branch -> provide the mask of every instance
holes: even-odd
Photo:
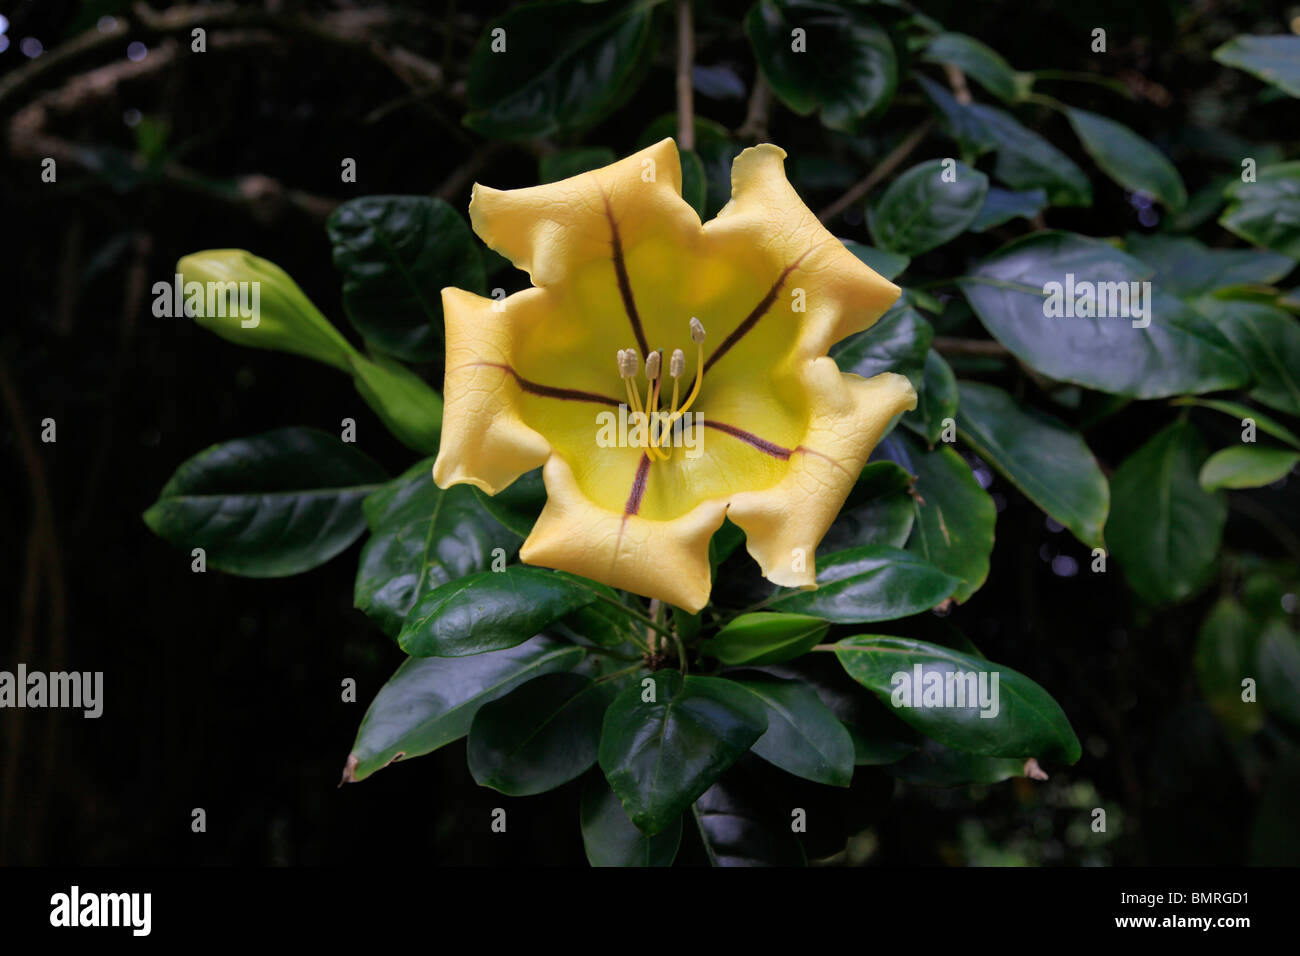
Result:
[[[680,149],[693,150],[695,145],[694,130],[692,71],[694,52],[694,42],[691,0],[677,0],[677,67],[676,82],[678,122],[678,145]]]
[[[1007,348],[995,340],[969,339],[941,336],[933,338],[932,347],[942,355],[965,356],[998,357],[1006,357],[1011,354]]]
[[[767,137],[769,115],[772,96],[772,92],[761,71],[756,68],[755,79],[748,104],[747,113],[742,125],[735,130],[735,135],[739,138],[760,141]]]
[[[925,120],[906,137],[867,175],[819,213],[818,217],[821,222],[827,223],[850,206],[864,198],[877,185],[894,171],[919,146],[935,123],[931,116]]]

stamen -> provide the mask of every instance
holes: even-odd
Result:
[[[646,358],[646,372],[648,383],[645,405],[647,436],[647,447],[652,457],[661,460],[668,460],[668,454],[659,448],[659,440],[655,433],[655,416],[658,410],[662,356],[661,350],[654,350]]]

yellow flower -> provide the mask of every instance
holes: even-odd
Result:
[[[733,163],[731,201],[705,225],[683,198],[677,144],[667,139],[607,167],[549,185],[502,191],[476,185],[469,209],[474,230],[487,244],[531,275],[533,286],[497,302],[456,288],[443,289],[447,350],[442,441],[432,474],[440,488],[466,482],[494,495],[529,470],[542,466],[548,500],[520,553],[524,562],[565,570],[696,612],[706,604],[711,590],[708,542],[727,516],[746,533],[748,550],[768,579],[782,586],[815,587],[814,552],[891,419],[917,402],[908,379],[888,372],[869,379],[841,373],[827,352],[834,343],[875,323],[901,291],[863,264],[820,224],[784,177],[784,150],[766,144],[745,150]],[[659,411],[659,428],[636,428],[638,411]],[[620,415],[631,427],[609,427]]]

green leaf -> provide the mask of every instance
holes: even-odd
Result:
[[[1175,603],[1193,594],[1207,580],[1219,549],[1227,510],[1222,493],[1209,494],[1198,484],[1198,471],[1206,456],[1199,434],[1191,424],[1180,420],[1161,430],[1122,463],[1111,479],[1112,506],[1105,535],[1135,593],[1148,604]]]
[[[699,648],[702,653],[715,658],[727,666],[773,664],[800,657],[817,644],[828,631],[829,625],[820,618],[788,613],[760,612],[740,615],[728,622],[715,637],[700,644]]]
[[[387,479],[381,468],[361,451],[324,432],[305,428],[288,428],[214,445],[182,463],[142,518],[153,532],[179,549],[203,548],[209,568],[250,577],[280,577],[296,574],[321,565],[348,547],[366,528],[361,501]]]
[[[692,812],[710,863],[713,867],[802,866],[806,864],[806,857],[798,839],[791,831],[789,812],[778,812],[771,805],[759,781],[751,774],[741,774],[738,766],[708,789],[692,806]]]
[[[996,97],[1008,103],[1023,99],[1033,85],[1033,75],[1015,71],[1000,54],[978,40],[964,34],[948,32],[939,34],[931,41],[921,58],[922,62],[949,64],[963,71]]]
[[[869,228],[877,246],[913,257],[944,244],[964,232],[981,211],[988,191],[988,180],[984,174],[954,160],[935,159],[911,167],[888,187],[881,198],[869,211]]]
[[[459,214],[443,200],[422,196],[366,196],[342,204],[328,217],[327,230],[333,249],[333,262],[343,278],[343,308],[354,327],[376,348],[407,361],[425,361],[440,357],[443,350],[443,319],[440,290],[450,285],[482,293],[485,281],[482,261],[468,227]]]
[[[599,750],[599,764],[633,823],[646,834],[659,833],[676,821],[692,802],[708,789],[722,772],[752,747],[768,727],[764,708],[752,693],[725,679],[691,675],[684,678],[676,670],[662,670],[653,675],[654,701],[643,701],[643,684],[633,685],[620,694],[606,712]]]
[[[1211,455],[1202,466],[1199,476],[1200,484],[1205,491],[1212,492],[1222,489],[1241,489],[1262,487],[1273,483],[1288,475],[1300,459],[1300,453],[1288,450],[1250,445],[1242,445],[1223,449]]]
[[[943,116],[943,125],[961,150],[963,160],[971,164],[980,156],[997,148],[998,142],[993,132],[970,107],[957,101],[946,88],[922,75],[916,74],[915,79]]]
[[[1153,282],[1167,292],[1187,298],[1195,298],[1231,286],[1245,284],[1270,284],[1285,277],[1295,266],[1295,261],[1289,257],[1259,250],[1211,249],[1193,238],[1131,233],[1124,240],[1128,252],[1154,269]]]
[[[866,465],[829,530],[818,546],[823,552],[831,553],[862,545],[881,544],[902,547],[906,544],[914,519],[910,474],[893,462],[877,461]]]
[[[1104,173],[1124,188],[1143,192],[1159,200],[1172,212],[1180,211],[1187,204],[1187,193],[1179,173],[1169,160],[1151,144],[1124,125],[1098,114],[1075,108],[1066,108],[1066,115],[1085,149]]]
[[[540,467],[522,475],[505,488],[493,495],[475,489],[482,505],[495,519],[522,538],[526,538],[530,533],[546,501],[546,491]]]
[[[463,124],[482,135],[506,140],[524,140],[558,135],[589,127],[611,113],[631,95],[651,52],[653,1],[629,0],[595,5],[567,0],[562,2],[519,6],[491,22],[480,37],[470,58],[468,77],[469,112]]]
[[[1200,298],[1195,307],[1215,323],[1232,344],[1253,375],[1255,383],[1248,393],[1251,398],[1270,407],[1294,415],[1300,415],[1300,321],[1281,310],[1255,303]]]
[[[460,657],[494,651],[520,644],[571,612],[595,600],[594,592],[572,575],[524,565],[510,565],[502,572],[490,571],[473,574],[444,584],[422,596],[407,616],[397,640],[401,648],[412,656]]]
[[[961,581],[952,596],[958,602],[964,602],[981,587],[988,573],[990,556],[993,546],[996,510],[991,498],[974,476],[970,468],[957,452],[945,443],[926,453],[915,441],[901,433],[882,441],[882,452],[917,477],[914,488],[919,498],[913,502],[916,519],[907,548]]]
[[[443,407],[441,396],[417,375],[399,362],[377,352],[369,359],[359,354],[350,355],[348,361],[357,392],[376,413],[390,433],[409,448],[423,454],[435,454],[439,447]]]
[[[961,581],[912,553],[886,545],[868,545],[829,554],[817,559],[817,590],[782,591],[768,606],[774,610],[811,615],[839,623],[858,623],[893,620],[930,610],[951,596]]]
[[[468,737],[467,752],[468,766],[476,782],[511,796],[526,796],[546,792],[577,778],[596,762],[604,713],[616,694],[610,682],[598,683],[580,674],[557,672],[536,677],[481,707],[473,718]]]
[[[1240,604],[1232,598],[1222,598],[1214,606],[1201,625],[1195,649],[1194,663],[1199,686],[1211,708],[1222,722],[1243,735],[1251,734],[1263,725],[1263,713],[1258,702],[1244,702],[1242,683],[1246,678],[1259,679],[1255,664],[1259,641],[1258,628]]]
[[[1010,221],[1014,218],[1032,219],[1041,213],[1048,204],[1046,192],[1042,189],[1036,189],[1024,191],[1012,191],[990,186],[985,202],[969,228],[974,232],[981,233]]]
[[[931,348],[926,356],[922,385],[918,390],[918,404],[916,409],[903,415],[903,423],[922,436],[931,447],[939,443],[947,420],[956,421],[959,395],[957,381],[951,368],[938,352]]]
[[[758,64],[778,99],[798,115],[805,116],[820,109],[822,122],[831,129],[854,133],[863,119],[882,113],[892,99],[897,85],[897,60],[889,35],[865,9],[812,0],[758,0],[745,18],[745,28],[753,46]],[[802,31],[806,49],[795,50],[795,30]]]
[[[884,278],[891,281],[904,272],[911,261],[909,257],[850,240],[841,239],[841,241],[857,258]]]
[[[699,154],[692,150],[679,150],[682,178],[682,196],[701,218],[706,215],[708,180],[704,164]]]
[[[886,371],[891,371],[906,375],[919,390],[922,372],[934,333],[931,325],[912,306],[896,304],[871,327],[848,337],[832,348],[830,353],[841,370],[869,378]]]
[[[1053,417],[1020,402],[994,386],[971,382],[960,383],[959,434],[979,455],[1021,490],[1027,497],[1091,548],[1103,548],[1103,531],[1109,506],[1109,489],[1105,478],[1082,436]]]
[[[1259,168],[1255,183],[1233,181],[1224,192],[1229,204],[1219,219],[1220,225],[1252,244],[1266,247],[1300,260],[1300,160]]]
[[[1068,205],[1090,206],[1092,202],[1091,186],[1084,172],[1063,153],[1042,137],[1026,128],[1005,111],[979,104],[970,104],[966,108],[998,146],[994,174],[997,179],[1016,190],[1044,189],[1052,205]]]
[[[1148,398],[1232,388],[1246,383],[1249,374],[1223,335],[1203,315],[1181,300],[1140,285],[1150,278],[1151,268],[1106,243],[1070,233],[1043,230],[1017,240],[997,251],[960,282],[960,287],[987,330],[1021,360],[1049,377],[1120,395]],[[1093,311],[1107,312],[1105,317],[1070,316],[1067,305],[1090,302]],[[1139,301],[1145,308],[1144,318],[1136,318]]]
[[[389,636],[396,637],[409,610],[428,592],[451,581],[489,568],[494,550],[500,547],[509,561],[520,545],[519,538],[486,513],[470,486],[457,485],[443,491],[431,478],[432,459],[426,459],[369,496],[363,505],[371,536],[361,551],[354,591],[354,605],[374,620]]]
[[[545,154],[539,158],[539,181],[544,184],[552,183],[613,164],[617,158],[613,150],[607,147],[579,147]]]
[[[892,707],[897,716],[925,735],[945,745],[982,756],[1007,757],[1050,757],[1074,764],[1081,755],[1081,747],[1063,711],[1047,691],[1018,671],[938,645],[898,637],[863,635],[838,641],[836,654],[848,674]],[[971,677],[984,682],[972,700]]]
[[[1300,37],[1281,34],[1275,35],[1250,35],[1242,34],[1234,37],[1216,49],[1213,54],[1214,59],[1221,63],[1247,72],[1281,89],[1293,97],[1300,97]]]
[[[538,675],[575,668],[589,652],[581,647],[538,636],[517,647],[466,658],[408,658],[377,694],[361,724],[343,775],[346,782],[359,782],[396,759],[424,755],[466,735],[479,708]]]
[[[705,197],[702,218],[712,218],[731,199],[731,173],[733,161],[743,148],[725,126],[696,115],[694,123],[695,146],[694,153],[700,160],[705,181]],[[645,148],[667,137],[677,138],[679,126],[676,112],[657,116],[637,138],[637,149]],[[683,159],[683,195],[694,205],[696,188],[688,178],[695,173],[687,168],[693,165],[689,159]]]
[[[974,784],[993,784],[1015,777],[1024,776],[1024,760],[1020,758],[985,757],[945,747],[936,741],[927,739],[920,750],[884,768],[885,772],[907,782],[925,786],[950,787]]]
[[[670,867],[678,852],[682,831],[682,816],[657,834],[647,836],[629,820],[618,799],[602,777],[593,776],[584,785],[580,808],[581,828],[587,859],[594,867]]]
[[[1300,730],[1300,637],[1283,622],[1276,620],[1267,626],[1260,639],[1258,670],[1259,701],[1270,715],[1285,723],[1294,731]]]
[[[852,781],[854,766],[854,744],[847,730],[822,702],[814,690],[798,680],[784,680],[757,672],[730,672],[727,676],[757,696],[767,712],[768,729],[752,747],[754,753],[780,769],[808,780],[833,786],[848,787]]]
[[[1279,439],[1300,451],[1300,438],[1275,420],[1248,406],[1240,403],[1214,399],[1181,398],[1173,401],[1174,405],[1191,405],[1213,409],[1235,418],[1244,429],[1248,420],[1253,421],[1259,430]]]

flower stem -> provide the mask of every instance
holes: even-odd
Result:
[[[620,601],[605,594],[597,588],[590,588],[591,593],[598,599],[619,610],[627,616],[668,637],[672,637],[672,632],[658,624],[651,618],[629,607]]]

